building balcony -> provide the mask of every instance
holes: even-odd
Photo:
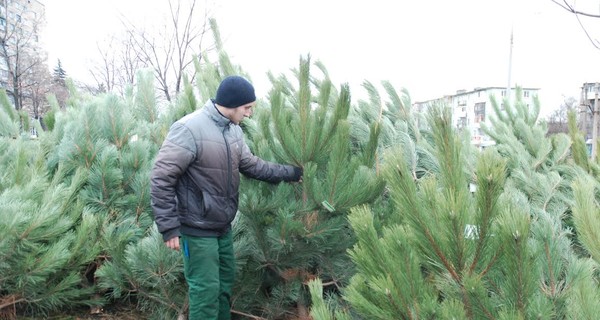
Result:
[[[466,110],[460,109],[456,109],[454,112],[454,117],[457,118],[466,118],[467,114]]]

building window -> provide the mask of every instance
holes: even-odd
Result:
[[[23,4],[16,2],[14,2],[14,7],[16,12],[17,11],[21,12],[25,10],[25,6]]]
[[[503,97],[506,96],[506,90],[502,90],[501,92],[501,96]]]
[[[465,117],[460,117],[457,122],[457,126],[459,129],[464,128],[467,126],[467,118]]]
[[[529,97],[529,91],[525,90],[524,92],[523,90],[523,94],[525,98]]]
[[[476,103],[474,107],[474,122],[477,123],[485,121],[485,102],[479,102],[481,103]]]

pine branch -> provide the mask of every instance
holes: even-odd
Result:
[[[483,268],[481,272],[479,273],[482,277],[487,275],[488,273],[496,263],[497,261],[501,256],[503,247],[501,245],[487,265]]]

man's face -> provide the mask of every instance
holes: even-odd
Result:
[[[231,109],[231,114],[230,112],[229,118],[232,122],[238,125],[239,125],[244,118],[249,117],[252,115],[254,106],[256,105],[256,102],[252,102],[247,104],[236,108]]]

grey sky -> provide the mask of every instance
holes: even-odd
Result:
[[[566,96],[578,97],[582,83],[600,81],[600,50],[593,47],[579,25],[575,17],[548,0],[424,0],[416,1],[360,0],[306,0],[300,1],[254,0],[219,0],[214,10],[226,48],[233,59],[250,73],[260,95],[267,91],[266,72],[287,73],[289,69],[297,66],[300,55],[308,54],[324,63],[335,83],[349,82],[354,96],[359,97],[365,93],[360,84],[364,79],[375,83],[388,79],[397,88],[406,87],[414,101],[426,100],[453,93],[457,90],[477,87],[507,86],[510,32],[514,32],[511,81],[512,85],[541,88],[540,95],[544,112],[558,107]],[[50,65],[59,57],[66,70],[74,77],[87,76],[87,60],[95,54],[95,41],[118,28],[118,12],[149,21],[159,12],[160,0],[109,0],[103,1],[45,0],[48,22],[48,39],[55,39],[50,47]],[[581,19],[592,36],[600,38],[600,19]],[[580,0],[576,2],[581,10],[598,11],[600,2],[596,0]]]

